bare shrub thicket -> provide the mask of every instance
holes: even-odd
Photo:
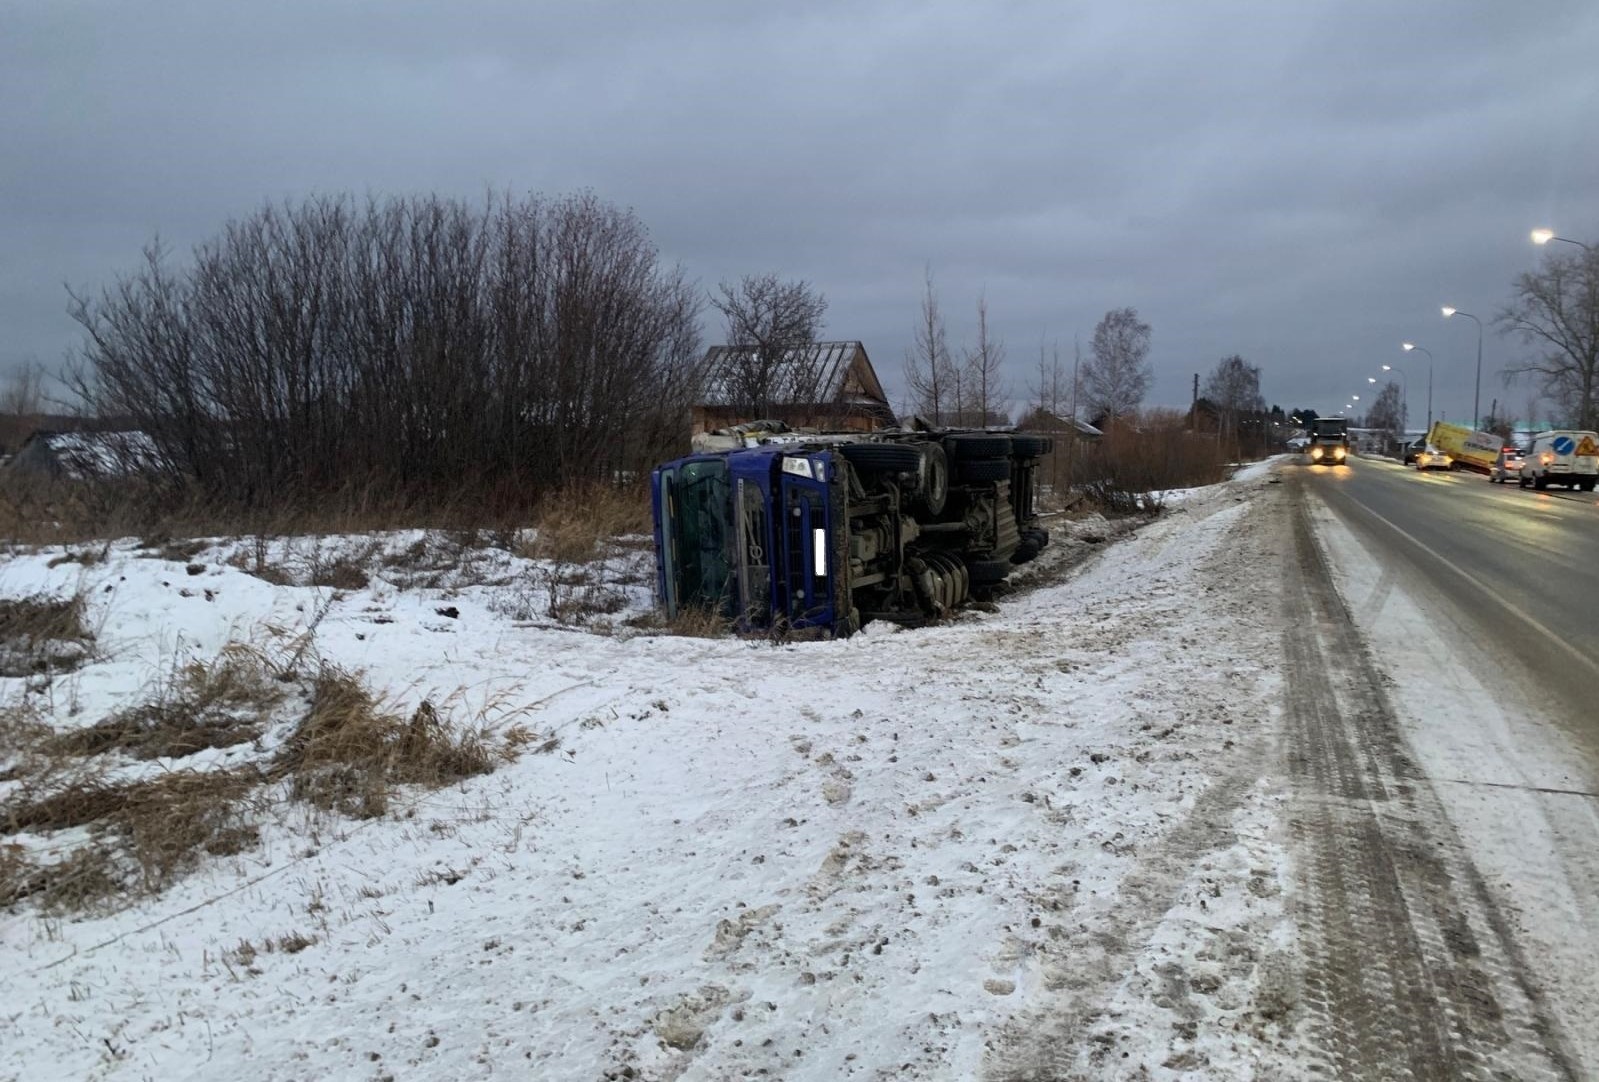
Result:
[[[1186,416],[1173,410],[1146,410],[1132,423],[1110,424],[1099,442],[1065,448],[1065,440],[1058,440],[1055,452],[1057,476],[1067,478],[1070,486],[1107,512],[1124,513],[1159,510],[1161,491],[1217,483],[1230,475],[1230,449],[1213,434],[1188,431]]]
[[[478,207],[435,196],[362,202],[340,195],[263,208],[196,249],[189,263],[176,267],[157,243],[146,250],[143,266],[97,296],[74,297],[73,313],[88,335],[73,373],[77,389],[99,415],[124,417],[155,439],[165,489],[247,509],[317,505],[430,508],[456,500],[515,512],[562,483],[609,480],[652,464],[679,439],[698,370],[697,294],[678,268],[664,266],[639,219],[584,193],[558,199],[491,197]]]

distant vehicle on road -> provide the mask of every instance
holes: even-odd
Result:
[[[1490,470],[1489,477],[1490,482],[1503,483],[1513,480],[1519,481],[1524,460],[1522,449],[1516,447],[1506,446],[1500,452]]]
[[[1340,417],[1317,417],[1311,424],[1306,452],[1312,465],[1345,465],[1349,451],[1348,419]]]
[[[1592,431],[1570,430],[1557,430],[1538,434],[1527,451],[1519,479],[1520,487],[1533,487],[1542,491],[1551,483],[1564,485],[1573,490],[1593,491],[1599,478],[1599,435]]]
[[[1455,468],[1454,461],[1449,454],[1432,445],[1428,445],[1416,454],[1415,463],[1418,472],[1431,469],[1451,470]]]
[[[1439,421],[1433,423],[1426,438],[1426,443],[1448,454],[1457,469],[1462,468],[1471,469],[1485,474],[1489,473],[1500,451],[1505,445],[1503,437],[1490,433],[1476,431],[1466,427]]]
[[[1424,437],[1405,445],[1402,458],[1403,464],[1407,466],[1414,464],[1418,455],[1426,446],[1426,441]]]

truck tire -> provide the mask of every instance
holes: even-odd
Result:
[[[958,464],[963,461],[977,459],[1007,458],[1011,454],[1012,437],[1007,434],[977,433],[957,433],[945,437],[943,443],[944,449],[950,461]]]
[[[912,445],[884,443],[846,443],[838,445],[838,449],[845,459],[860,470],[871,472],[912,473],[919,475],[922,470],[923,456],[920,450]]]
[[[1518,477],[1518,488],[1524,489],[1528,487],[1529,483],[1529,479],[1524,475]]]
[[[1014,434],[1010,436],[1011,442],[1011,455],[1020,458],[1034,458],[1050,453],[1053,448],[1053,440],[1049,437],[1030,434]]]
[[[1548,476],[1539,476],[1534,479],[1533,486],[1537,490],[1542,491],[1547,489],[1549,481]]]
[[[1581,483],[1581,490],[1585,492],[1591,492],[1595,490],[1596,486],[1596,480],[1586,480]]]
[[[980,587],[994,585],[1004,580],[1013,568],[1010,560],[969,560],[966,565],[972,585]]]
[[[956,471],[959,481],[967,483],[986,483],[1009,480],[1011,473],[1011,467],[1009,458],[986,459],[964,459],[957,462]]]
[[[946,504],[949,486],[949,468],[943,447],[935,443],[916,444],[920,456],[917,501],[928,514],[935,517],[941,514]]]

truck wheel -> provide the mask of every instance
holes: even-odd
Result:
[[[1004,580],[1013,568],[1009,560],[971,560],[966,563],[971,583],[978,587],[994,585]]]
[[[1547,476],[1539,476],[1534,479],[1533,486],[1537,490],[1542,491],[1547,489],[1549,480]]]
[[[1585,492],[1591,492],[1595,490],[1596,486],[1596,480],[1587,480],[1581,483],[1581,490]]]
[[[918,501],[928,514],[935,517],[941,514],[946,504],[949,484],[949,475],[947,459],[943,448],[937,443],[916,444],[920,456],[919,471]]]
[[[1524,489],[1528,487],[1528,479],[1525,475],[1518,477],[1518,488]]]
[[[954,463],[974,459],[1008,458],[1012,450],[1012,438],[1008,434],[979,433],[958,433],[945,437],[943,444],[948,458]]]
[[[838,446],[838,450],[851,464],[865,471],[921,474],[923,461],[922,452],[914,445],[883,443],[845,443]]]
[[[1050,453],[1054,447],[1051,437],[1029,434],[1012,434],[1010,438],[1011,442],[1011,454],[1016,457],[1023,458],[1034,458]]]
[[[960,481],[968,483],[985,483],[1009,480],[1011,473],[1010,461],[1007,457],[996,459],[963,459],[957,462],[956,471]]]

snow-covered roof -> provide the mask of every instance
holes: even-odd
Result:
[[[23,459],[42,453],[66,476],[76,480],[122,476],[154,472],[164,468],[166,460],[148,433],[136,430],[96,432],[36,432],[29,438],[18,458]]]
[[[818,342],[785,351],[773,364],[767,379],[774,404],[807,404],[844,402],[852,404],[887,407],[887,399],[861,341]],[[711,346],[704,360],[706,379],[704,405],[739,406],[745,374],[754,369],[755,346]]]

